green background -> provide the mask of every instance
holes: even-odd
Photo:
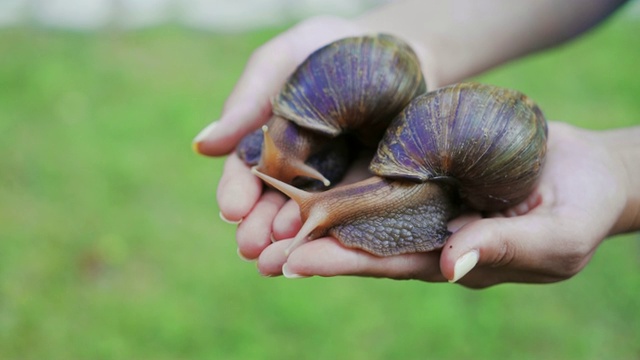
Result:
[[[212,34],[172,26],[126,32],[114,30],[85,34],[32,28],[0,29],[0,358],[5,359],[292,359],[313,358],[324,359],[525,358],[636,359],[640,356],[640,242],[637,233],[605,241],[588,266],[571,280],[551,285],[502,285],[477,292],[453,285],[343,277],[296,280],[260,277],[254,265],[237,258],[233,226],[219,221],[214,194],[223,161],[193,154],[190,141],[201,128],[218,116],[251,51],[284,29],[238,34]],[[547,117],[598,130],[640,124],[640,20],[618,15],[600,28],[569,44],[505,66],[476,79],[526,92],[545,110]]]

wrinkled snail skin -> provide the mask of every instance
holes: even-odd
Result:
[[[425,92],[426,87],[418,58],[408,45],[391,35],[381,35],[345,38],[324,46],[310,55],[292,74],[272,103],[273,118],[267,123],[263,140],[259,139],[258,132],[249,135],[237,148],[238,155],[250,165],[257,164],[260,171],[289,183],[299,176],[320,180],[326,184],[338,180],[346,170],[349,162],[342,164],[335,152],[326,150],[322,143],[330,143],[332,149],[343,134],[351,134],[366,146],[376,147],[389,123],[414,97]],[[261,142],[272,142],[269,156],[263,156]],[[317,174],[304,165],[315,154],[314,164]],[[319,154],[329,154],[330,166],[323,165]],[[331,168],[332,174],[326,176],[318,167]],[[255,161],[256,154],[264,159]],[[303,136],[289,136],[300,132]],[[279,133],[285,130],[289,135]],[[283,126],[282,121],[290,123]],[[251,159],[247,158],[247,154],[251,154]]]
[[[494,211],[505,209],[522,201],[532,192],[543,166],[546,149],[547,126],[541,111],[532,101],[519,92],[486,85],[465,83],[451,86],[417,97],[393,120],[379,146],[369,169],[377,176],[360,182],[315,194],[302,191],[254,170],[255,174],[293,199],[300,205],[303,224],[289,251],[304,241],[326,235],[334,236],[345,246],[361,249],[379,256],[385,256],[434,250],[442,247],[450,234],[446,222],[458,214],[463,205],[481,211]]]
[[[287,253],[305,241],[329,235],[334,237],[347,247],[358,248],[379,256],[389,256],[407,253],[424,252],[441,248],[450,234],[447,228],[447,221],[459,213],[459,206],[453,201],[454,197],[447,189],[432,182],[419,184],[409,181],[391,180],[375,176],[359,182],[317,193],[306,192],[261,173],[254,168],[253,172],[267,183],[284,193],[299,204],[303,226],[287,250]]]

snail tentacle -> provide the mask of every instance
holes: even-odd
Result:
[[[321,206],[314,206],[308,217],[304,219],[304,223],[302,227],[296,235],[293,241],[285,250],[285,255],[289,255],[294,249],[309,239],[309,235],[315,230],[320,227],[327,218],[327,214]],[[268,184],[280,191],[292,199],[300,205],[312,200],[313,194],[297,188],[286,183],[261,172],[254,166],[251,170],[253,174],[257,176]]]

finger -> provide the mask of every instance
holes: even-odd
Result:
[[[221,215],[225,219],[232,222],[239,222],[249,213],[259,198],[262,192],[262,184],[260,180],[252,174],[249,168],[234,154],[227,158],[217,190],[217,199]]]
[[[442,272],[446,278],[453,282],[457,281],[468,273],[474,268],[484,265],[508,266],[519,257],[524,256],[524,250],[519,247],[539,234],[532,234],[521,228],[522,235],[518,237],[514,236],[513,231],[506,228],[512,223],[502,218],[490,218],[476,221],[467,224],[449,238],[444,247],[440,261]],[[538,231],[530,225],[526,226],[533,231]]]
[[[195,151],[205,155],[217,156],[229,153],[237,144],[241,138],[267,121],[271,113],[270,99],[275,95],[299,61],[291,56],[289,46],[280,38],[276,38],[254,52],[237,84],[226,102],[220,119],[206,127],[197,135],[193,142]]]
[[[542,203],[542,197],[540,192],[536,191],[529,196],[522,202],[502,212],[502,216],[510,217],[521,216],[526,214],[538,206]]]
[[[300,229],[302,224],[301,221],[299,206],[295,201],[288,201],[279,211],[273,222],[273,236],[275,240],[280,240],[294,237]]]
[[[239,225],[236,234],[236,238],[240,254],[247,259],[256,259],[265,248],[271,244],[271,225],[274,218],[286,200],[284,196],[274,191],[267,190],[251,211]]]
[[[345,248],[332,238],[321,238],[307,243],[297,248],[286,259],[281,255],[290,240],[279,241],[277,246],[272,246],[261,256],[259,266],[264,266],[264,270],[275,271],[280,265],[280,273],[284,271],[286,276],[293,277],[352,275],[374,277],[383,277],[397,279],[420,279],[426,281],[446,281],[439,271],[439,253],[435,252],[384,257],[378,257],[359,250]]]
[[[465,225],[473,221],[476,221],[482,218],[479,212],[466,212],[449,221],[447,225],[450,232],[454,233],[456,232]]]
[[[562,224],[550,214],[527,214],[529,215],[509,218],[492,218],[479,220],[468,224],[452,235],[445,245],[440,262],[442,272],[447,279],[458,281],[468,273],[473,274],[475,268],[493,268],[494,274],[509,275],[500,277],[500,281],[538,282],[558,281],[574,274],[582,267],[592,249],[586,249],[580,241],[565,233],[564,229],[574,227],[575,224]],[[531,276],[527,279],[522,275],[527,273]]]
[[[292,240],[284,240],[282,241],[278,241],[273,243],[264,249],[260,254],[257,263],[258,272],[264,276],[276,276],[282,274],[282,267],[285,262],[286,264],[287,257],[285,251]]]
[[[537,257],[544,257],[544,250],[548,253],[549,249],[541,249],[535,250],[535,244],[546,243],[552,238],[551,234],[547,234],[547,229],[554,227],[554,217],[550,213],[555,201],[551,190],[545,187],[540,187],[523,202],[526,205],[518,205],[505,213],[496,213],[493,217],[481,219],[464,224],[448,239],[443,249],[440,266],[445,277],[454,283],[459,280],[474,268],[482,266],[503,267],[509,266],[513,267],[525,266],[527,262]],[[544,198],[548,199],[543,203]]]

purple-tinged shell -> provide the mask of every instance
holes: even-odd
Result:
[[[526,95],[513,90],[475,83],[462,83],[443,88],[416,98],[394,119],[379,146],[377,154],[370,165],[370,170],[375,174],[383,177],[408,179],[418,181],[449,180],[457,186],[461,199],[469,206],[477,210],[492,211],[504,209],[523,201],[531,192],[541,172],[546,152],[547,124],[541,111]]]
[[[242,159],[246,164],[250,166],[254,166],[258,164],[262,155],[262,151],[263,141],[264,135],[262,129],[258,129],[253,132],[243,137],[236,148],[236,152],[240,159]]]
[[[354,132],[358,138],[366,144],[373,146],[377,144],[389,122],[416,96],[425,92],[426,87],[417,56],[407,44],[390,35],[381,34],[374,36],[351,37],[336,41],[319,49],[313,53],[296,69],[273,102],[273,113],[294,122],[300,126],[333,137],[348,132]]]

